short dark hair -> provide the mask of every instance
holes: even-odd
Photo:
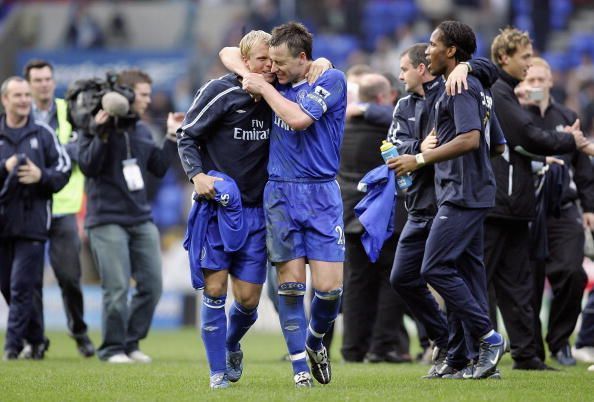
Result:
[[[139,69],[130,69],[121,71],[118,75],[118,84],[125,85],[130,86],[128,87],[134,88],[137,84],[142,83],[152,84],[152,80],[149,75],[145,72]]]
[[[34,59],[27,62],[23,69],[23,74],[24,78],[28,81],[30,81],[30,71],[33,69],[40,69],[45,67],[49,67],[53,74],[54,69],[52,64],[49,62],[45,60],[39,59]]]
[[[425,53],[429,43],[416,43],[401,53],[401,57],[408,54],[411,63],[414,68],[418,67],[421,64],[427,65],[427,57]]]
[[[437,28],[442,32],[442,40],[447,47],[453,46],[456,47],[455,59],[459,62],[469,60],[477,49],[476,42],[476,37],[471,27],[458,21],[444,21],[439,24]]]
[[[286,43],[288,49],[293,57],[297,57],[302,52],[304,52],[308,60],[312,60],[312,49],[313,37],[312,35],[303,24],[295,22],[291,22],[275,27],[272,31],[272,36],[270,40],[270,47],[276,47]]]

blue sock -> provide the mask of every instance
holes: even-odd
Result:
[[[216,297],[209,296],[203,292],[201,312],[201,332],[210,368],[211,375],[226,371],[226,357],[225,342],[227,329],[227,325],[225,311],[225,304],[226,296]]]
[[[279,285],[278,289],[279,317],[283,334],[286,342],[294,373],[296,374],[304,371],[309,372],[309,368],[306,361],[305,345],[305,341],[307,326],[304,309],[303,300],[305,289],[305,284],[297,282],[288,282]]]
[[[342,291],[341,287],[328,292],[321,292],[316,290],[311,307],[311,316],[307,334],[307,339],[306,343],[309,348],[316,351],[322,349],[322,341],[325,334],[329,329],[331,325],[337,317],[339,312]]]
[[[502,342],[503,340],[502,335],[497,332],[493,330],[492,330],[480,339],[491,344],[498,344]]]
[[[229,319],[227,333],[226,346],[227,350],[235,352],[239,350],[240,348],[239,342],[252,325],[255,323],[258,317],[257,308],[249,309],[243,306],[236,301],[235,301],[232,306],[229,313]]]

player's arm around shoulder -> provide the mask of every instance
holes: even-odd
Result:
[[[346,78],[342,71],[335,69],[329,69],[312,84],[309,87],[307,95],[300,100],[299,105],[303,111],[315,120],[319,120],[326,112],[338,112],[345,113],[346,109]]]
[[[250,73],[243,77],[243,88],[251,94],[256,96],[261,95],[275,113],[286,123],[293,129],[297,131],[305,130],[314,122],[313,118],[303,111],[300,105],[287,99],[281,94],[259,74]]]

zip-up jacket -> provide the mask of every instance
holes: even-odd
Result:
[[[133,121],[124,128],[110,131],[105,141],[93,131],[81,132],[79,136],[79,165],[83,173],[87,178],[85,186],[88,198],[87,211],[85,222],[87,228],[105,224],[136,225],[152,220],[151,207],[147,199],[146,187],[135,191],[129,190],[123,171],[123,161],[131,159],[135,159],[144,182],[146,184],[148,171],[159,178],[164,176],[170,164],[170,155],[175,155],[176,145],[173,141],[165,139],[162,149],[156,145],[146,124],[140,121]]]
[[[35,120],[30,116],[25,126],[17,129],[9,129],[6,124],[6,115],[2,114],[0,118],[0,195],[0,238],[21,238],[39,240],[47,240],[51,220],[52,195],[64,187],[68,181],[71,170],[71,164],[70,159],[58,140],[52,129],[46,124]],[[6,161],[13,155],[26,155],[41,171],[41,179],[38,183],[30,184],[19,183],[16,173],[18,165],[14,169],[10,175],[5,167]]]
[[[516,152],[515,147],[519,145],[527,151],[534,154],[543,155],[561,154],[575,151],[576,147],[574,139],[570,134],[553,130],[544,130],[538,127],[534,122],[531,114],[522,108],[514,92],[515,87],[519,81],[500,69],[499,78],[492,88],[494,107],[499,117],[499,122],[507,143],[506,150],[503,155],[492,159],[492,164],[497,186],[495,207],[489,212],[488,218],[529,221],[535,217],[535,196],[534,191],[529,191],[534,187],[530,158]]]
[[[387,138],[391,142],[397,146],[400,154],[409,154],[413,155],[420,152],[420,144],[434,128],[434,120],[435,104],[445,90],[445,82],[442,76],[423,84],[425,97],[415,94],[411,94],[400,99],[393,111],[393,120]],[[433,217],[437,211],[434,184],[434,165],[427,165],[412,173],[413,184],[408,189],[406,195],[406,205],[409,215],[422,218]],[[480,81],[484,88],[490,88],[497,79],[497,69],[494,64],[485,58],[479,57],[470,60],[472,75]]]

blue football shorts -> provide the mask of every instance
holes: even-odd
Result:
[[[264,206],[266,218],[266,239],[269,257],[272,262],[283,262],[304,257],[308,259],[329,262],[344,262],[345,242],[343,219],[343,208],[340,190],[336,180],[313,182],[295,182],[270,180],[267,184],[264,191]]]
[[[216,214],[210,221],[207,228],[201,260],[201,266],[214,271],[228,269],[230,274],[234,277],[246,282],[257,284],[263,284],[266,278],[267,268],[266,235],[264,212],[262,207],[243,207],[244,219],[244,224],[248,225],[248,235],[245,243],[242,248],[234,252],[225,252],[223,243],[218,226],[218,221]]]

